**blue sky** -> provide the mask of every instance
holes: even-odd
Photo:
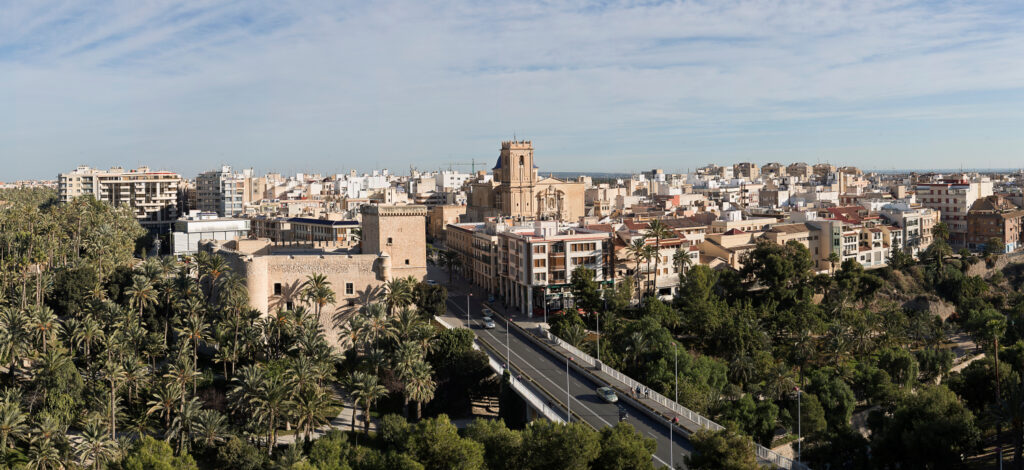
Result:
[[[146,164],[190,175],[223,164],[282,172],[368,170],[374,167],[436,169],[451,162],[494,161],[500,141],[515,136],[533,139],[541,171],[636,171],[655,167],[679,172],[711,162],[826,161],[876,168],[1024,167],[1024,9],[1019,2],[780,1],[590,2],[271,1],[170,3],[153,1],[61,2],[0,0],[0,180],[49,177],[81,163],[99,167]]]

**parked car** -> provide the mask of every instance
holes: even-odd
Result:
[[[482,316],[486,319],[490,319],[493,315],[494,311],[489,308],[485,307],[484,307],[481,312],[482,312]]]
[[[596,390],[598,396],[603,400],[609,403],[617,403],[618,399],[616,392],[610,387],[601,387]]]
[[[429,279],[425,281],[427,285],[432,285],[430,286],[438,285],[438,283],[437,281],[432,279]]]
[[[484,318],[483,321],[484,328],[488,329],[492,329],[496,328],[496,325],[493,319],[488,317],[489,318]]]

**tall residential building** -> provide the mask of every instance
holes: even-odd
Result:
[[[143,226],[156,231],[166,231],[170,229],[170,224],[179,216],[178,197],[178,188],[182,181],[180,175],[167,171],[152,171],[147,166],[128,171],[116,166],[106,171],[91,168],[87,166],[80,166],[71,172],[58,174],[58,187],[60,202],[67,202],[76,197],[83,196],[91,196],[98,200],[117,206],[126,205],[132,208],[140,222]]]
[[[968,212],[976,200],[993,195],[993,184],[987,177],[977,181],[970,181],[965,178],[958,178],[935,183],[918,184],[916,191],[917,200],[923,206],[938,211],[942,222],[946,224],[949,232],[949,245],[955,249],[966,248],[968,244],[967,240],[968,230]]]
[[[214,170],[203,173],[196,177],[196,195],[197,209],[204,212],[215,212],[221,217],[233,217],[243,213],[245,203],[250,202],[250,196],[247,183],[252,174],[233,174],[230,166],[223,166],[218,170]]]

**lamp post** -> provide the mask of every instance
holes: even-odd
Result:
[[[798,394],[798,429],[797,452],[797,462],[800,463],[801,461],[802,448],[801,433],[801,423],[802,419],[801,410],[801,399],[802,391],[799,387],[795,387]]]
[[[509,322],[508,315],[506,312],[505,316],[506,322],[506,358],[508,366],[508,370],[511,376],[511,360],[509,340]]]
[[[470,298],[472,295],[472,293],[467,293],[466,301],[467,309],[466,307],[467,323],[467,328],[471,328],[470,319]]]
[[[566,368],[566,380],[567,402],[567,423],[571,423],[571,396],[569,388],[570,379],[569,374],[569,364],[572,359],[569,357],[567,357]]]

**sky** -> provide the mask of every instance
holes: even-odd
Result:
[[[411,165],[421,170],[493,166],[502,140],[531,139],[540,171],[630,172],[658,168],[680,173],[709,163],[821,161],[870,169],[1024,167],[1024,4],[1020,2],[784,1],[428,1],[213,1],[174,3],[154,1],[0,1],[0,181],[51,177],[82,164],[98,167],[147,165],[188,176],[226,164],[263,171],[333,173],[386,167],[405,174]]]

